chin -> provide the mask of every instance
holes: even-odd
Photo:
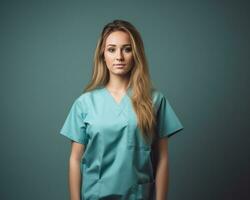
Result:
[[[128,72],[125,70],[116,70],[112,72],[112,74],[117,75],[126,75]]]

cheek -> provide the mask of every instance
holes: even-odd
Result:
[[[105,54],[104,59],[105,57],[106,64],[108,65],[112,64],[113,59],[109,54]]]
[[[127,58],[127,59],[130,64],[134,64],[133,63],[134,60],[132,55]]]

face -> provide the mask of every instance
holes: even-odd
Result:
[[[128,72],[130,71],[133,66],[133,62],[132,47],[130,42],[130,38],[128,33],[120,31],[113,31],[107,38],[105,43],[104,56],[105,61],[110,73],[112,73],[112,75],[124,75]]]

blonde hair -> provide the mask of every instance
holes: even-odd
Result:
[[[134,65],[129,73],[129,80],[128,87],[130,87],[132,92],[131,97],[132,105],[137,117],[137,124],[141,131],[144,138],[148,143],[152,142],[155,134],[155,125],[156,123],[155,114],[152,101],[152,97],[151,95],[154,88],[151,81],[147,62],[144,49],[144,45],[140,34],[132,24],[127,21],[121,20],[114,20],[104,26],[100,37],[98,40],[94,55],[93,64],[92,78],[89,84],[85,87],[84,92],[91,91],[100,86],[104,86],[108,83],[109,79],[109,72],[105,63],[104,58],[104,54],[105,44],[106,40],[110,33],[117,31],[123,31],[129,34],[131,42]]]

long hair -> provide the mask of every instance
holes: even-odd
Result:
[[[99,38],[97,44],[94,55],[92,77],[90,83],[85,87],[84,92],[90,91],[100,86],[104,86],[108,83],[109,79],[109,73],[108,69],[104,60],[104,54],[105,44],[106,40],[110,33],[117,31],[123,31],[129,34],[132,48],[133,61],[134,65],[129,73],[129,81],[128,85],[131,89],[131,99],[133,107],[137,117],[137,124],[141,131],[144,139],[149,143],[153,141],[155,133],[156,123],[155,114],[152,101],[152,97],[153,85],[151,81],[146,57],[143,42],[139,32],[137,30],[132,24],[127,21],[121,20],[115,20],[105,25]]]

